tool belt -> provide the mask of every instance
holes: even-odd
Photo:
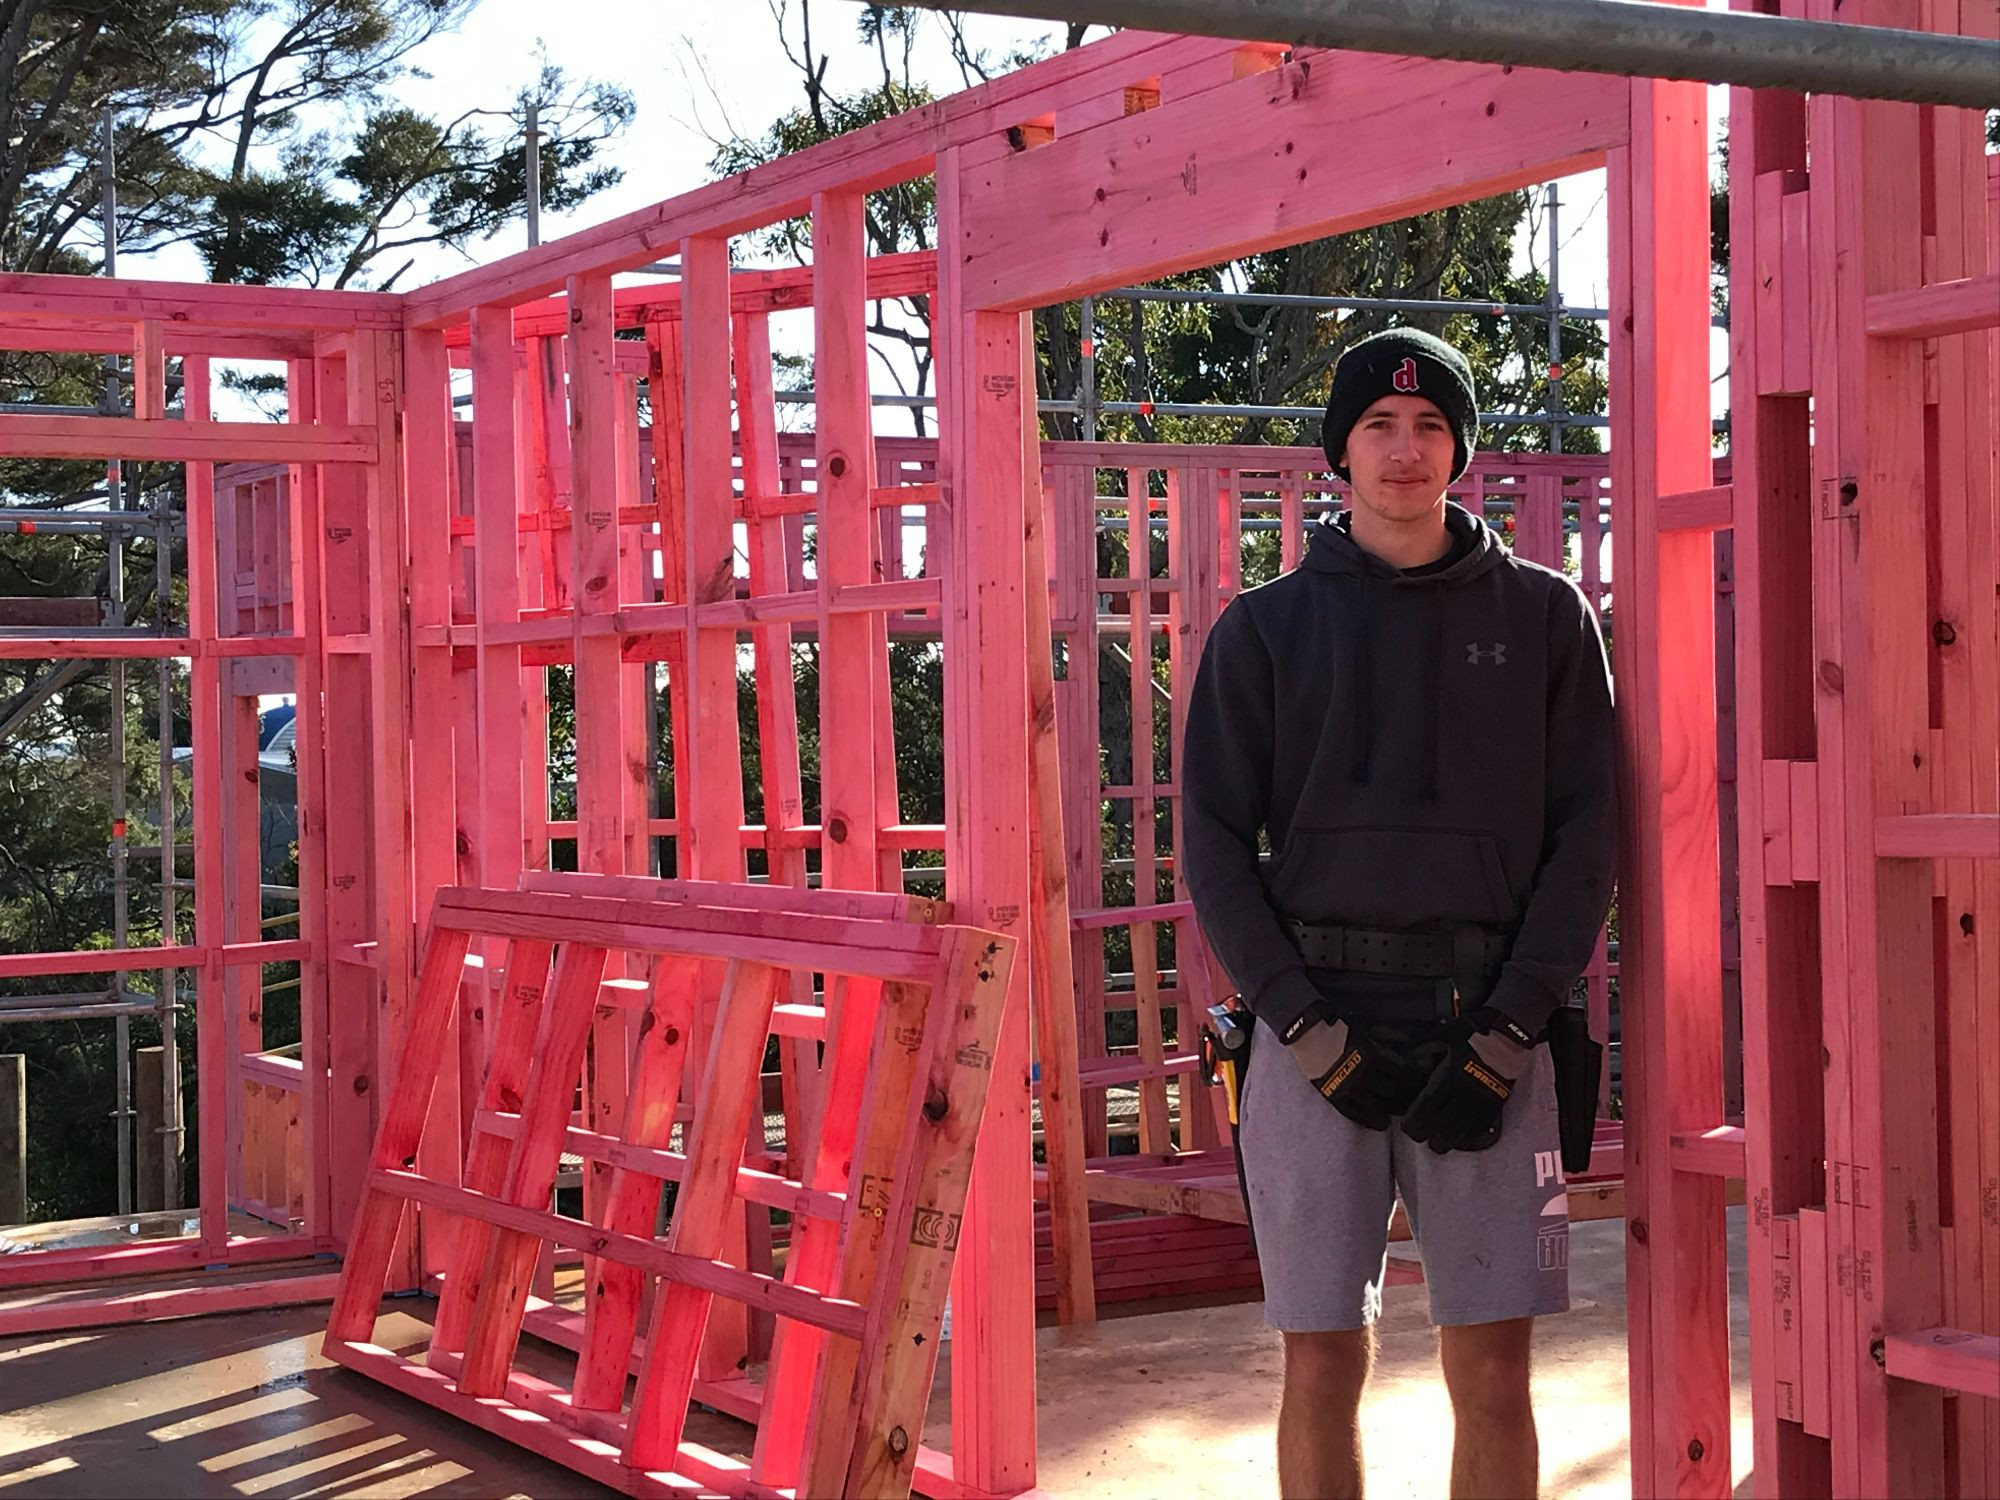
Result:
[[[1432,980],[1435,1018],[1444,1019],[1477,1008],[1490,992],[1511,947],[1511,934],[1469,924],[1442,931],[1410,931],[1288,921],[1284,924],[1307,967],[1353,975]]]
[[[1508,935],[1476,926],[1462,926],[1448,931],[1404,931],[1294,922],[1285,923],[1304,962],[1310,967],[1384,976],[1420,978],[1457,978],[1472,972],[1491,974],[1504,962],[1512,939]]]

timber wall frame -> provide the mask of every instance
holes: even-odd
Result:
[[[371,1080],[393,1072],[400,1021],[366,996],[330,1004],[329,979],[341,966],[328,929],[372,946],[411,941],[406,908],[372,906],[371,849],[405,844],[406,797],[370,797],[372,785],[401,785],[396,761],[409,730],[393,710],[406,649],[397,600],[404,584],[397,457],[400,305],[390,296],[93,282],[67,278],[6,278],[0,337],[12,349],[131,353],[137,374],[132,417],[0,415],[0,450],[14,457],[139,459],[187,465],[187,603],[182,634],[5,635],[0,647],[11,658],[187,659],[193,778],[194,942],[100,952],[0,956],[0,978],[154,969],[194,973],[200,1119],[198,1232],[119,1246],[20,1254],[0,1270],[0,1288],[194,1270],[215,1273],[171,1289],[46,1298],[0,1311],[0,1326],[12,1331],[324,1296],[325,1276],[231,1286],[224,1269],[312,1258],[340,1248],[353,1205],[336,1197],[335,1144],[372,1131]],[[296,937],[268,942],[261,933],[261,842],[256,763],[258,695],[295,691],[301,908]],[[211,420],[213,357],[282,362],[292,411],[287,425]],[[299,964],[301,1059],[261,1058],[261,965]],[[216,503],[216,464],[259,465],[274,478],[258,504]],[[322,725],[332,715],[355,729],[342,756],[327,757]],[[170,413],[165,380],[167,359],[181,359],[183,404]],[[326,817],[329,773],[351,811],[335,829]]]
[[[1979,120],[1967,113],[1827,98],[1737,101],[1736,483],[1718,489],[1710,466],[1706,100],[1703,87],[1125,33],[879,126],[396,299],[13,278],[0,283],[0,330],[38,329],[62,348],[138,347],[214,354],[279,335],[311,373],[319,425],[226,432],[151,420],[0,418],[7,450],[301,464],[306,589],[326,584],[324,649],[303,653],[300,695],[365,702],[366,735],[327,745],[317,807],[340,809],[300,877],[316,921],[301,935],[327,989],[330,1098],[311,1128],[353,1141],[386,1089],[414,982],[416,911],[462,880],[507,888],[541,853],[524,838],[523,653],[560,637],[576,670],[579,868],[644,874],[648,837],[673,836],[679,877],[745,880],[741,755],[733,712],[737,647],[812,619],[822,645],[823,883],[880,890],[900,849],[883,695],[887,615],[937,605],[945,635],[947,896],[959,921],[1029,940],[1015,998],[1032,1000],[1059,1226],[1080,1223],[1080,1138],[1066,894],[1045,833],[1060,823],[1028,308],[1603,166],[1608,170],[1618,684],[1626,802],[1622,961],[1635,1493],[1727,1494],[1731,1488],[1724,1179],[1751,1182],[1757,1469],[1790,1494],[1978,1493],[1996,1482],[1993,1400],[1939,1390],[1994,1391],[1998,1225],[1970,1205],[2000,1201],[1994,1161],[2000,1038],[1972,997],[1992,991],[2000,804],[1995,801],[1991,350],[1995,282],[1979,217]],[[1008,1005],[954,1283],[952,1455],[917,1468],[928,1494],[1016,1494],[1035,1483],[1029,1004]],[[865,259],[859,211],[866,190],[934,172],[941,225],[933,297],[942,438],[930,510],[925,576],[881,576],[862,318],[871,289],[928,282],[922,266]],[[1722,964],[1713,588],[1716,530],[1749,531],[1742,571],[1757,599],[1737,651],[1743,788],[1785,786],[1786,823],[1767,797],[1744,810],[1747,1123],[1722,1123]],[[806,302],[816,322],[818,575],[808,597],[759,568],[759,516],[746,517],[753,598],[735,599],[732,418],[742,440],[744,500],[777,493],[764,314]],[[676,814],[647,806],[637,684],[662,659],[675,683]],[[731,278],[727,238],[803,214],[813,217],[815,264],[806,277]],[[469,361],[474,395],[470,540],[455,547],[451,369]],[[1798,1353],[1827,1370],[1825,1439],[1784,1416],[1785,1329],[1802,1325]],[[1863,21],[1991,33],[1992,5],[1860,0]],[[765,765],[772,877],[797,880],[783,769]],[[710,1327],[701,1372],[723,1405],[751,1330]],[[361,1182],[355,1151],[330,1160],[319,1232],[337,1237]],[[679,252],[679,288],[613,292],[612,275]],[[654,495],[637,495],[637,378],[651,388]],[[519,516],[566,484],[577,524],[523,532]],[[1787,1321],[1775,1262],[1790,1246],[1803,1312]],[[403,1285],[436,1266],[427,1244],[407,1252]],[[219,976],[220,936],[187,958]],[[1932,1025],[1949,1029],[1951,1062],[1940,1077]],[[1804,389],[1825,424],[1807,453]],[[1803,223],[1803,258],[1772,245]]]

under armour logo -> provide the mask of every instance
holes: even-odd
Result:
[[[1505,664],[1507,648],[1506,643],[1495,643],[1489,647],[1482,647],[1475,643],[1467,643],[1467,663],[1474,666],[1486,661],[1496,666]]]
[[[1419,389],[1417,364],[1413,357],[1406,356],[1392,376],[1392,386],[1397,392],[1416,393]]]

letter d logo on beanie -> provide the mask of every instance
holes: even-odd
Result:
[[[1405,357],[1392,378],[1393,389],[1400,393],[1417,393],[1420,388],[1415,357]]]

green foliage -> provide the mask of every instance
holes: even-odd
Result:
[[[282,150],[275,172],[245,168],[215,182],[213,219],[192,237],[215,279],[263,284],[296,283],[391,288],[414,263],[408,256],[384,277],[375,265],[417,246],[434,244],[461,251],[525,216],[527,197],[525,125],[529,102],[539,106],[542,206],[553,213],[572,208],[620,180],[619,170],[594,163],[600,146],[630,123],[635,108],[629,92],[602,83],[571,86],[560,68],[544,63],[535,82],[508,109],[475,111],[446,122],[397,104],[373,104],[346,140],[325,132],[292,139]]]

